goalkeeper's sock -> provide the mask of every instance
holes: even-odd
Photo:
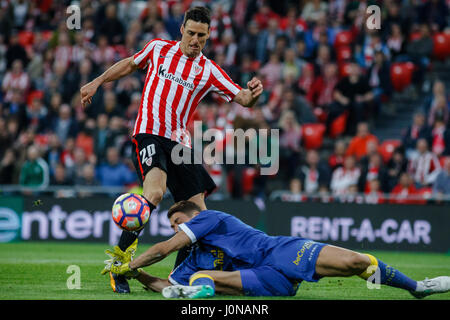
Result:
[[[133,243],[138,237],[140,233],[140,231],[126,231],[124,230],[121,235],[119,241],[118,245],[121,250],[124,251],[130,246],[133,244]]]
[[[414,280],[408,277],[396,269],[386,264],[380,260],[371,255],[365,254],[370,258],[371,264],[366,271],[359,275],[362,279],[368,280],[375,272],[379,272],[379,277],[375,276],[371,280],[371,282],[376,282],[378,278],[379,284],[382,284],[411,291],[415,291],[417,287],[417,281]]]
[[[214,279],[209,275],[202,273],[197,273],[193,275],[192,275],[189,280],[189,284],[190,286],[207,285],[211,286],[213,290],[213,295],[215,291],[215,288]]]
[[[119,240],[119,241],[118,245],[121,250],[124,251],[137,239],[141,231],[141,230],[137,231],[123,231]],[[150,212],[157,208],[150,202],[146,199],[148,204],[150,208]]]

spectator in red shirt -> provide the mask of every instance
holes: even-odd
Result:
[[[357,126],[357,135],[351,140],[348,148],[346,152],[347,155],[351,155],[355,156],[358,160],[363,156],[367,155],[367,144],[371,141],[375,141],[378,145],[378,138],[374,135],[369,132],[369,128],[367,122],[360,122]]]
[[[413,178],[406,172],[401,174],[399,181],[399,183],[395,186],[390,194],[391,196],[390,203],[403,204],[413,204],[416,202],[415,199],[408,199],[408,197],[417,195],[417,191],[414,185]]]
[[[333,91],[338,81],[338,72],[337,65],[333,63],[328,63],[324,68],[324,72],[316,78],[309,92],[307,92],[307,97],[310,102],[316,107],[322,108],[323,110],[327,110],[329,105],[333,102]]]

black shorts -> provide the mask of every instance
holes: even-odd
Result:
[[[190,152],[191,158],[190,164],[183,163],[177,164],[173,162],[171,157],[172,149],[179,144],[175,141],[171,140],[167,138],[151,134],[139,134],[134,137],[132,141],[134,145],[132,159],[138,175],[142,184],[146,174],[153,168],[157,167],[166,172],[167,176],[167,185],[175,201],[187,200],[193,196],[200,193],[205,193],[205,197],[214,191],[216,187],[214,182],[205,169],[202,164],[198,164],[194,163],[192,150],[183,146],[185,152]]]

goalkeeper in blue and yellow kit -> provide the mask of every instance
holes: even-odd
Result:
[[[113,259],[109,260],[102,273],[112,272],[135,278],[152,291],[161,292],[167,298],[187,297],[192,298],[204,298],[219,293],[231,295],[266,296],[290,296],[295,295],[299,286],[302,281],[316,282],[324,277],[337,277],[358,276],[366,280],[407,290],[418,299],[434,293],[442,293],[450,291],[450,277],[445,276],[419,281],[411,279],[399,271],[373,256],[303,238],[283,236],[270,236],[247,225],[235,217],[223,212],[212,210],[201,210],[194,202],[181,201],[174,204],[167,213],[172,227],[176,233],[172,238],[154,245],[136,259],[131,260],[131,255],[122,255],[119,249],[109,253]],[[165,279],[154,277],[140,269],[160,261],[170,254],[187,245],[192,245],[193,249],[189,257],[185,260]]]

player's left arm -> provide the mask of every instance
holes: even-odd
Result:
[[[248,88],[240,90],[238,94],[234,97],[233,101],[234,101],[240,104],[245,107],[253,107],[262,93],[263,91],[263,87],[262,83],[258,78],[254,77],[247,83]]]

